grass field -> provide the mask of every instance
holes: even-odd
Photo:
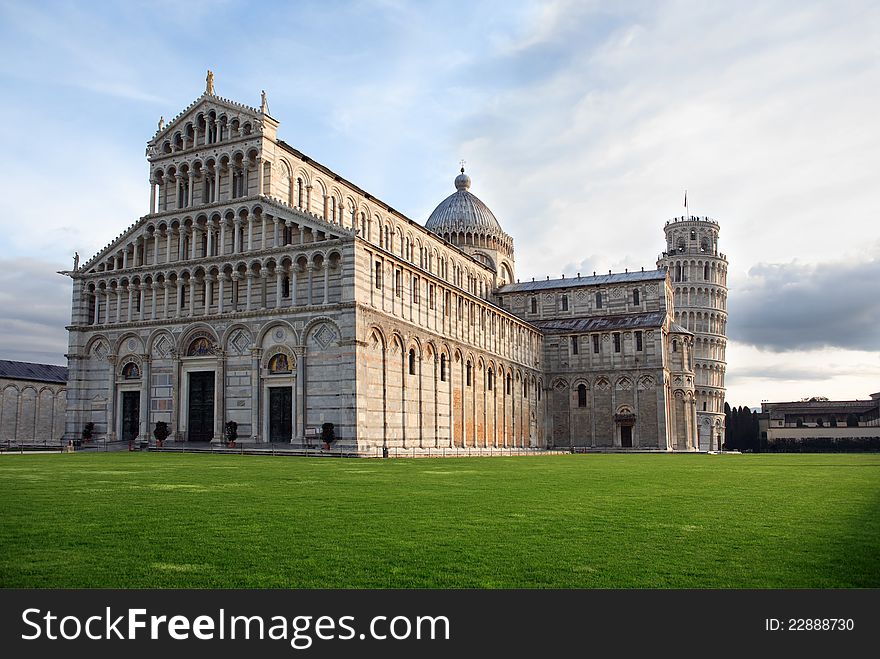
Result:
[[[0,585],[7,587],[401,587],[880,587],[880,455],[805,455],[607,455],[411,460],[354,460],[141,453],[81,454],[67,455],[0,455]]]

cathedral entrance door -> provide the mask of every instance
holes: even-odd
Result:
[[[289,442],[292,434],[292,387],[269,387],[269,442]]]
[[[122,441],[132,441],[137,438],[139,430],[139,415],[140,391],[126,391],[122,393]]]
[[[187,424],[188,428],[188,441],[195,442],[207,442],[213,440],[214,428],[214,371],[203,371],[189,373],[189,388]]]
[[[630,448],[633,446],[632,439],[632,426],[628,425],[623,425],[620,427],[621,435],[621,446],[626,448]]]

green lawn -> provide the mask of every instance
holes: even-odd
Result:
[[[599,455],[454,459],[344,460],[125,452],[116,454],[0,455],[0,586],[9,587],[742,587],[880,587],[880,455]]]

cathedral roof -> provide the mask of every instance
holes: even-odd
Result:
[[[477,197],[469,191],[471,180],[462,167],[460,174],[454,180],[456,191],[440,203],[431,214],[425,225],[428,230],[439,234],[457,232],[489,234],[495,233],[505,235],[500,225],[491,210]]]
[[[533,291],[560,288],[568,288],[582,286],[589,286],[657,280],[665,280],[667,274],[664,269],[637,272],[617,273],[612,274],[542,280],[527,282],[520,282],[506,285],[498,289],[498,294]]]
[[[0,376],[8,379],[38,381],[43,382],[66,383],[68,378],[68,371],[67,367],[54,365],[6,360],[0,360]]]
[[[576,332],[616,331],[630,329],[648,329],[662,327],[666,319],[666,314],[663,310],[634,314],[580,317],[544,320],[534,320],[529,322],[547,334],[568,334]]]

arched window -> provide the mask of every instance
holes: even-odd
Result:
[[[271,374],[286,374],[291,372],[289,361],[287,355],[283,353],[280,353],[273,356],[270,360],[268,365],[268,369]]]
[[[471,361],[467,361],[466,366],[466,386],[471,386],[472,378],[472,366],[470,362]]]
[[[511,394],[512,386],[512,378],[510,374],[508,373],[506,377],[506,394],[509,395]]]
[[[586,407],[587,395],[587,390],[585,384],[580,384],[577,389],[578,393],[578,407],[582,408]]]
[[[536,315],[537,311],[537,299],[533,296],[530,301],[531,307],[531,313]]]
[[[707,263],[704,267],[704,279],[705,281],[709,281],[709,266]]]
[[[602,296],[601,292],[597,292],[595,296],[595,305],[597,309],[601,309],[602,307]]]
[[[303,182],[301,178],[297,178],[296,184],[297,202],[297,206],[301,208],[303,207]]]
[[[139,379],[141,376],[140,371],[136,363],[130,363],[124,366],[122,373],[124,379],[129,380]]]
[[[440,365],[440,380],[446,382],[446,356],[441,354]]]
[[[571,338],[571,349],[572,355],[579,355],[579,350],[578,337],[573,335]]]
[[[493,369],[489,368],[487,372],[487,387],[489,391],[493,390],[494,386],[494,376]]]
[[[696,240],[697,238],[697,234],[695,230],[691,230],[690,233],[690,239],[692,240]]]
[[[640,304],[640,293],[638,289],[634,289],[632,294],[633,304],[635,306],[639,306]]]
[[[672,343],[672,351],[675,352],[673,353],[678,352],[678,344],[677,340],[673,340]]]
[[[568,295],[563,295],[561,299],[561,310],[563,311],[567,311],[569,307]]]
[[[290,296],[290,278],[287,276],[285,276],[282,281],[282,298],[286,298]]]
[[[677,264],[675,268],[675,276],[674,281],[676,282],[680,282],[682,277],[682,268],[680,264]]]
[[[416,375],[416,358],[414,349],[410,349],[408,358],[409,366],[409,375]]]

